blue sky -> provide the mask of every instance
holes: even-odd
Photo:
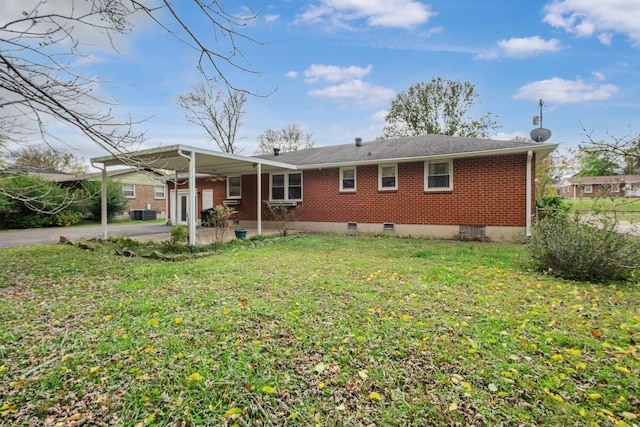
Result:
[[[532,117],[539,114],[538,99],[544,99],[544,126],[552,131],[551,142],[573,147],[585,139],[583,127],[597,138],[640,133],[640,0],[562,0],[534,1],[486,0],[370,0],[251,1],[247,2],[259,15],[241,31],[262,44],[239,41],[242,52],[259,75],[229,70],[226,75],[235,85],[269,97],[249,97],[237,144],[249,156],[257,149],[256,137],[267,128],[279,129],[293,122],[313,133],[317,146],[351,143],[357,136],[369,141],[382,134],[384,113],[394,96],[415,83],[429,81],[434,77],[472,82],[481,99],[476,114],[492,113],[503,127],[495,137],[501,139],[528,135],[533,128]],[[146,148],[180,143],[214,149],[200,128],[187,122],[174,97],[203,79],[194,67],[198,56],[153,25],[140,24],[121,47],[121,56],[97,48],[79,70],[100,77],[100,92],[118,101],[117,114],[131,114],[134,119],[150,118],[138,128],[146,131]],[[72,143],[85,158],[104,154],[79,139]],[[226,2],[229,12],[245,16],[249,13],[244,2]],[[183,8],[187,2],[173,2]]]

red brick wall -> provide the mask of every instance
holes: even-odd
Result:
[[[128,203],[127,210],[138,209],[146,209],[148,203],[151,205],[151,210],[155,210],[159,213],[165,211],[166,206],[165,199],[155,199],[155,186],[135,184],[135,197],[128,199]]]
[[[398,163],[398,191],[378,191],[378,165],[358,166],[357,171],[357,192],[339,192],[339,168],[303,171],[303,201],[298,203],[299,220],[307,222],[342,222],[414,224],[447,225],[506,226],[522,227],[526,225],[526,189],[526,154],[518,154],[475,158],[453,159],[453,191],[424,192],[424,162]],[[239,212],[236,218],[240,220],[256,220],[256,175],[245,175],[242,180],[242,200],[240,206],[234,206]],[[205,188],[214,188],[214,205],[221,204],[226,197],[226,183],[198,180],[197,187],[199,192]],[[262,201],[269,198],[269,174],[262,174]],[[535,201],[535,189],[534,180],[535,161],[532,161],[532,175],[531,200]],[[265,221],[270,219],[267,209],[263,206],[262,217]],[[179,189],[189,188],[185,185]]]
[[[344,222],[351,221],[369,223],[390,222],[400,224],[524,226],[526,205],[525,194],[526,177],[525,173],[526,159],[525,155],[497,156],[481,158],[455,159],[453,163],[453,191],[424,192],[424,162],[398,164],[398,191],[378,191],[378,169],[377,165],[357,167],[357,193],[339,193],[339,170],[304,171],[303,202],[299,204],[301,221]]]

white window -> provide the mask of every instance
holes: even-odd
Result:
[[[241,199],[241,176],[229,176],[227,179],[227,199]]]
[[[584,187],[584,192],[587,193],[592,193],[593,191],[592,184],[585,184]]]
[[[611,192],[615,193],[619,193],[620,191],[620,184],[618,183],[614,184],[612,184],[612,187]]]
[[[129,198],[135,198],[135,185],[131,184],[124,184],[122,185],[123,193],[124,197]]]
[[[164,199],[166,198],[165,187],[166,186],[154,186],[154,194],[156,199]]]
[[[380,164],[379,167],[379,190],[397,190],[398,188],[397,182],[398,178],[397,173],[397,164]]]
[[[344,168],[340,168],[340,191],[347,192],[351,192],[356,191],[356,167],[346,167]]]
[[[453,188],[452,175],[452,161],[448,160],[449,161],[430,161],[425,163],[425,191],[436,190],[450,190]]]
[[[302,200],[302,173],[280,173],[278,174],[271,174],[270,185],[270,200]]]

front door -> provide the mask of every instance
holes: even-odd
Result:
[[[178,191],[177,210],[177,225],[187,225],[189,218],[189,214],[191,207],[189,195],[188,191]]]
[[[188,195],[179,195],[179,217],[178,223],[181,224],[187,224],[188,220],[188,211],[189,213],[188,204],[189,199]]]

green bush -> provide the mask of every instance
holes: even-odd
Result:
[[[582,281],[603,282],[618,280],[637,280],[637,271],[640,267],[640,238],[627,234],[616,232],[616,222],[604,216],[581,217],[564,214],[552,215],[538,221],[533,228],[532,236],[527,248],[534,267],[558,277]]]
[[[185,244],[188,242],[189,232],[188,227],[181,225],[176,225],[170,229],[170,242],[173,244]]]
[[[552,216],[560,213],[563,214],[569,212],[570,206],[565,200],[560,197],[556,195],[557,196],[545,196],[539,197],[536,201],[536,206],[538,213],[538,217],[541,218],[548,216]]]
[[[57,184],[46,180],[40,177],[24,175],[5,176],[0,179],[0,186],[2,186],[2,196],[0,196],[0,228],[16,229],[37,228],[60,225],[60,223],[67,224],[76,217],[77,201],[76,195],[66,188],[62,188]]]
[[[51,218],[51,225],[62,227],[68,227],[76,224],[81,221],[82,216],[80,213],[72,210],[65,210],[54,214]]]
[[[83,209],[93,220],[100,221],[102,216],[102,201],[101,190],[102,186],[101,181],[83,181],[81,190],[85,192],[86,199],[83,204]],[[107,220],[111,221],[117,216],[124,212],[128,205],[128,200],[123,194],[122,185],[116,181],[109,179],[107,181]]]

